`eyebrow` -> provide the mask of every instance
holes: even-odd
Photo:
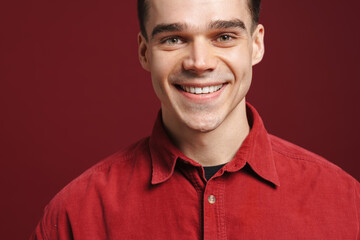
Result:
[[[153,39],[155,36],[156,35],[165,32],[173,32],[182,31],[182,30],[187,28],[187,26],[186,24],[178,23],[174,23],[170,24],[160,24],[156,26],[155,27],[153,30],[151,35]]]
[[[246,26],[245,26],[244,22],[239,19],[235,19],[231,20],[218,20],[210,23],[209,26],[210,29],[218,29],[235,28],[239,28],[242,30],[246,30]]]
[[[241,29],[242,30],[246,30],[246,26],[245,26],[244,22],[239,19],[235,19],[231,20],[217,20],[210,23],[208,28],[212,30],[218,29],[237,28]],[[151,37],[153,38],[158,34],[166,32],[177,32],[182,31],[187,28],[188,28],[188,25],[183,23],[174,23],[170,24],[162,24],[156,25],[152,32]]]

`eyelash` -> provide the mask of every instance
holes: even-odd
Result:
[[[229,34],[221,34],[223,35],[219,35],[217,38],[217,40],[223,37],[228,37],[229,39],[225,41],[228,41],[236,39],[235,38],[235,37]]]

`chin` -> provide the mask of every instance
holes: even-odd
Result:
[[[192,119],[188,121],[184,121],[188,128],[189,128],[194,131],[205,133],[210,132],[216,129],[221,123],[218,118],[207,119],[203,119],[195,118],[197,119]]]

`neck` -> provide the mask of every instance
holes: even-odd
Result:
[[[166,119],[163,119],[165,127],[173,142],[186,156],[204,166],[213,166],[227,163],[232,160],[244,140],[249,133],[250,130],[246,115],[246,111],[245,98],[235,108],[216,129],[205,133],[188,128],[187,126],[181,127],[166,123]]]

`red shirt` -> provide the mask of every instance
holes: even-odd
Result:
[[[267,133],[259,116],[255,109],[248,104],[248,119],[252,128],[233,160],[227,164],[208,181],[205,180],[202,166],[185,156],[173,146],[162,127],[161,118],[157,119],[151,136],[144,139],[98,163],[69,184],[47,205],[43,216],[34,233],[32,239],[156,239],[267,239],[285,240],[294,239],[335,239],[339,240],[360,239],[359,225],[360,203],[360,184],[338,167],[316,155]]]

